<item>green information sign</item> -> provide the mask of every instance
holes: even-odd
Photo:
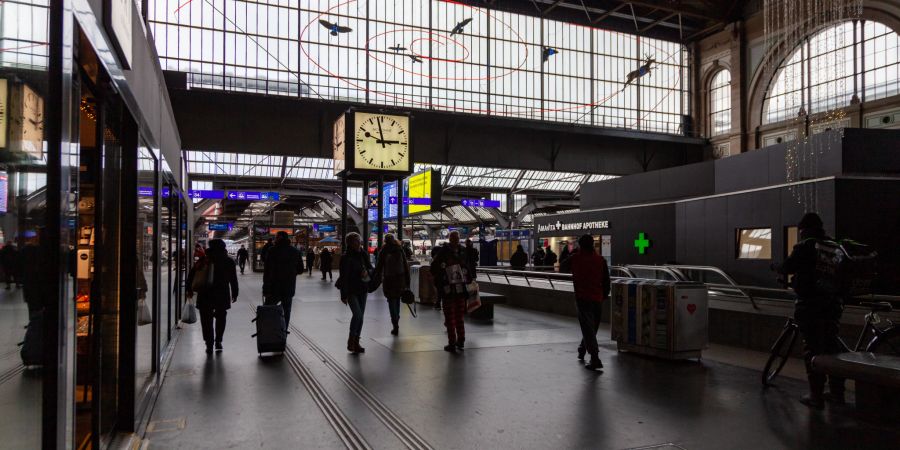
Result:
[[[640,232],[638,238],[634,240],[634,247],[638,249],[639,254],[646,254],[646,249],[650,247],[651,241],[645,237],[645,233]]]

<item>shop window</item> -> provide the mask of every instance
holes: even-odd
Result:
[[[737,259],[771,259],[772,233],[771,228],[752,228],[750,229],[738,229],[737,236]]]

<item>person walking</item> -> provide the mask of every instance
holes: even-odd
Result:
[[[437,287],[438,280],[437,276],[435,272],[430,270],[431,281],[435,289],[434,310],[442,310],[442,291]],[[447,247],[447,243],[442,243],[441,245],[437,245],[433,246],[430,252],[431,257],[433,262],[437,259],[438,255],[444,251]]]
[[[267,254],[274,244],[273,243],[273,239],[269,238],[264,246],[260,249],[259,253],[260,261],[264,266],[267,258]]]
[[[311,247],[307,250],[306,257],[306,263],[307,267],[306,268],[308,272],[308,276],[311,277],[313,273],[316,255],[313,248]]]
[[[402,245],[403,251],[408,261],[413,259],[414,253],[410,242],[406,241],[404,241]]]
[[[466,307],[466,301],[468,297],[467,286],[472,280],[471,276],[468,272],[468,256],[465,248],[460,245],[458,231],[452,231],[449,236],[449,245],[439,253],[431,265],[431,271],[434,275],[437,289],[441,292],[445,321],[448,337],[448,345],[443,349],[451,353],[464,349],[465,337],[465,331],[463,317]]]
[[[384,239],[384,245],[379,253],[375,270],[374,279],[382,282],[383,293],[388,303],[392,326],[391,334],[397,336],[399,331],[398,327],[400,311],[401,295],[410,287],[410,270],[404,249],[400,245],[393,234],[385,234]]]
[[[590,354],[591,360],[584,368],[591,370],[601,370],[603,366],[598,356],[599,350],[596,336],[601,318],[601,304],[610,294],[610,278],[608,266],[606,260],[594,250],[594,238],[589,235],[584,235],[578,240],[580,250],[570,257],[579,323],[583,338],[578,348],[578,358],[583,361],[586,353]]]
[[[287,233],[283,231],[278,231],[274,245],[267,251],[267,258],[264,263],[263,290],[264,304],[271,305],[281,303],[284,313],[285,325],[289,327],[293,296],[295,295],[297,274],[296,265],[299,258],[299,251],[291,245],[290,239]]]
[[[226,326],[227,312],[230,308],[232,303],[237,301],[239,290],[236,267],[234,262],[227,254],[225,242],[220,239],[212,239],[209,243],[205,256],[199,259],[190,270],[186,281],[187,291],[187,298],[193,298],[193,281],[198,272],[208,265],[212,265],[212,284],[197,293],[197,308],[200,314],[202,332],[207,354],[211,354],[215,344],[215,352],[223,351],[222,341]]]
[[[816,243],[831,240],[826,234],[822,219],[816,213],[806,213],[798,224],[799,240],[782,266],[775,268],[784,275],[793,275],[791,286],[796,294],[794,317],[804,341],[804,358],[809,386],[809,394],[800,398],[802,403],[814,409],[823,409],[825,401],[840,404],[845,403],[845,379],[815,372],[812,368],[812,360],[816,355],[840,353],[843,349],[839,337],[839,330],[843,307],[841,299],[836,293],[823,289],[816,271],[817,257]],[[826,377],[829,387],[829,393],[824,393]]]
[[[515,252],[511,255],[510,262],[511,267],[515,270],[524,270],[528,262],[528,258],[527,254],[521,244],[519,244]]]
[[[352,314],[350,325],[347,350],[355,354],[365,353],[365,349],[360,344],[361,333],[367,298],[373,270],[368,254],[362,249],[362,238],[358,233],[352,232],[346,235],[347,250],[341,258],[339,270],[339,278],[336,284],[340,291],[340,297],[342,302],[350,307]]]
[[[571,273],[570,258],[572,254],[569,249],[569,243],[565,242],[559,256],[560,273]]]
[[[247,250],[243,244],[237,252],[238,264],[241,273],[243,276],[246,264],[246,263],[249,258],[249,254]]]
[[[473,247],[474,245],[471,239],[466,239],[465,244],[467,254],[468,262],[468,270],[470,277],[475,278],[476,274],[477,267],[479,263],[479,251]]]
[[[0,266],[1,264],[6,284],[6,290],[10,290],[13,284],[21,281],[17,278],[18,256],[18,251],[12,242],[9,242],[4,245],[2,249],[0,249]]]
[[[331,251],[327,248],[323,248],[319,256],[319,261],[320,269],[322,273],[322,280],[325,282],[327,274],[328,279],[333,279],[332,270],[332,266],[333,260]]]
[[[547,245],[544,260],[544,265],[550,267],[551,271],[555,270],[555,265],[557,261],[557,255],[553,252],[551,247]]]

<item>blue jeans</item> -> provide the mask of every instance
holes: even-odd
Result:
[[[355,337],[361,337],[361,331],[363,324],[363,319],[365,311],[367,296],[366,292],[361,294],[350,294],[348,300],[348,305],[352,312],[352,316],[350,324],[350,336]]]
[[[395,299],[388,298],[387,300],[389,308],[392,325],[396,326],[399,322],[400,310],[400,306],[401,302],[399,298],[393,298]]]

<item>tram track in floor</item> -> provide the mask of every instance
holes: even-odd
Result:
[[[349,450],[371,450],[372,447],[344,413],[302,361],[293,348],[287,346],[283,355],[288,364],[300,380],[328,422],[344,445]],[[252,313],[256,313],[253,305],[248,305]]]
[[[313,352],[337,377],[341,382],[365,404],[370,410],[401,442],[407,448],[411,450],[432,450],[433,448],[423,437],[410,427],[406,423],[356,379],[325,350],[295,326],[290,325],[291,334],[295,336]]]
[[[20,363],[15,366],[1,373],[0,374],[0,385],[1,385],[13,379],[20,374],[24,372],[25,368],[23,364]]]

